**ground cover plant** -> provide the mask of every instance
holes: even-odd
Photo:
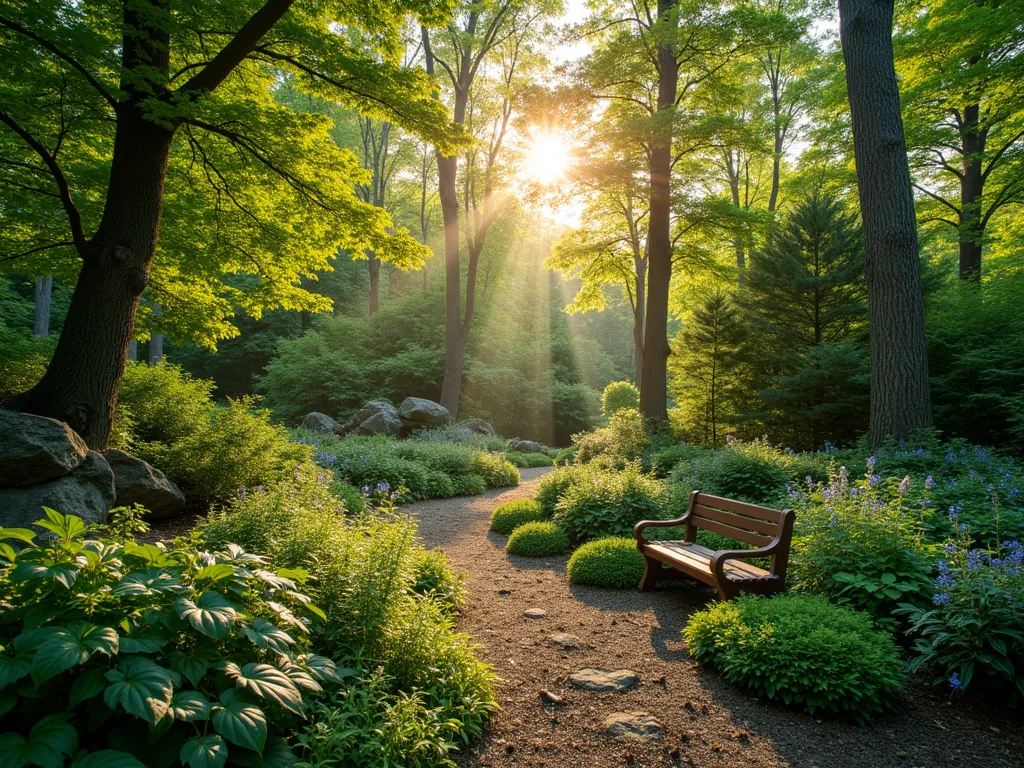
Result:
[[[497,506],[492,514],[490,522],[490,529],[497,534],[508,535],[519,526],[529,522],[541,521],[544,517],[540,503],[532,499],[516,499]]]
[[[848,715],[862,723],[892,707],[903,682],[902,661],[890,634],[875,627],[869,615],[835,606],[822,596],[783,595],[772,598],[744,597],[718,603],[692,616],[683,632],[690,654],[700,662],[712,665],[733,682],[751,689],[756,695],[798,706],[813,715],[827,713]]]
[[[638,550],[635,539],[624,537],[609,537],[585,543],[574,551],[567,564],[566,571],[570,582],[581,585],[615,588],[636,588],[642,578],[645,566],[643,557]]]
[[[510,554],[533,557],[547,556],[565,553],[569,548],[569,539],[565,532],[556,523],[542,521],[524,523],[516,527],[511,533],[506,544],[506,551]]]

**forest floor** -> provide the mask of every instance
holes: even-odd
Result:
[[[423,542],[446,552],[454,568],[468,574],[469,597],[459,627],[481,645],[479,652],[500,677],[500,707],[483,738],[466,749],[458,760],[463,768],[522,766],[556,768],[628,766],[716,766],[724,768],[856,768],[973,766],[1024,767],[1024,727],[1020,712],[1006,711],[998,701],[983,704],[953,703],[942,692],[916,682],[908,685],[892,713],[865,726],[812,716],[761,701],[689,659],[680,632],[691,613],[704,607],[714,595],[700,585],[673,584],[650,593],[571,586],[564,573],[567,557],[521,558],[504,553],[505,537],[489,532],[489,516],[498,503],[532,495],[544,469],[525,469],[520,487],[473,497],[423,502],[408,508],[418,518]],[[569,686],[568,675],[587,667],[633,670],[640,682],[626,693],[594,693]],[[660,737],[650,741],[614,738],[605,732],[605,717],[621,712],[649,714],[661,724]],[[556,632],[577,636],[577,645],[568,649],[550,639]],[[523,613],[537,607],[545,613],[544,618],[527,618]],[[551,692],[562,701],[554,705],[541,691]]]

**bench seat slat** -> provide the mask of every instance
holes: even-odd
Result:
[[[691,544],[684,542],[658,542],[647,545],[647,548],[693,570],[704,572],[711,574],[710,561],[714,551],[695,544]],[[731,580],[748,581],[757,581],[771,579],[771,573],[742,560],[728,560],[725,565],[725,573]]]
[[[721,534],[729,538],[751,544],[757,547],[767,546],[774,538],[765,535],[732,527],[706,518],[692,518],[691,521],[694,526],[717,533]]]
[[[734,528],[761,533],[773,537],[779,528],[777,523],[724,511],[699,503],[694,506],[693,514],[694,518],[701,518],[719,522]]]
[[[701,492],[698,497],[698,503],[704,506],[735,513],[750,517],[756,517],[772,522],[778,525],[784,516],[781,511],[774,509],[707,494]]]

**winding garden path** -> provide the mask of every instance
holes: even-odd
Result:
[[[713,594],[698,585],[679,584],[650,593],[575,587],[565,578],[566,557],[529,559],[504,554],[505,537],[489,533],[489,516],[498,503],[532,495],[543,470],[527,470],[519,487],[472,497],[419,503],[412,507],[425,545],[445,550],[453,567],[468,574],[470,594],[459,627],[481,644],[480,653],[502,679],[498,696],[503,710],[496,714],[485,737],[467,749],[460,759],[461,766],[543,766],[554,768],[629,766],[715,766],[738,768],[789,766],[796,768],[936,768],[940,766],[1024,766],[1024,729],[1020,713],[1002,715],[998,706],[982,711],[951,704],[942,694],[916,684],[909,687],[891,715],[864,727],[828,719],[821,720],[758,700],[690,661],[679,633],[690,613],[702,608]],[[625,693],[596,693],[571,686],[569,675],[587,667],[634,670],[639,682]],[[611,737],[606,731],[606,718],[615,713],[647,713],[660,724],[660,734],[650,741]],[[572,648],[550,639],[559,632],[579,638]],[[543,618],[528,618],[523,613],[535,608],[544,612]]]

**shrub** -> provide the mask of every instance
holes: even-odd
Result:
[[[552,519],[560,525],[574,543],[610,536],[628,536],[636,523],[645,519],[661,519],[666,515],[667,490],[663,483],[642,472],[637,462],[620,471],[589,467],[569,484],[557,502]]]
[[[973,548],[971,531],[953,515],[954,535],[945,546],[946,559],[940,561],[935,585],[936,593],[929,607],[904,604],[897,610],[909,618],[911,624],[908,633],[915,637],[914,656],[907,667],[913,671],[928,666],[939,672],[935,684],[947,684],[955,692],[963,691],[977,678],[1015,689],[1024,698],[1024,613],[1019,604],[1024,591],[1024,545],[1017,541],[1009,541],[994,551]]]
[[[125,368],[118,395],[118,418],[130,418],[132,440],[145,443],[154,442],[171,445],[186,439],[202,428],[208,421],[213,408],[212,398],[213,382],[194,378],[178,366],[165,362],[152,366],[139,362],[129,362]]]
[[[186,496],[206,502],[224,501],[241,489],[270,484],[292,474],[297,466],[308,462],[311,453],[308,447],[291,441],[286,430],[269,422],[269,410],[253,409],[253,400],[244,398],[213,410],[206,422],[191,434],[162,451],[148,455],[140,451],[140,457],[153,462],[177,483]]]
[[[556,524],[549,522],[529,522],[516,527],[510,535],[506,544],[506,551],[510,554],[537,557],[561,554],[569,550],[569,541],[567,536]]]
[[[663,479],[669,477],[679,464],[686,461],[690,461],[706,454],[711,450],[703,446],[691,445],[684,443],[680,443],[653,454],[649,460],[650,467],[655,476]]]
[[[638,388],[629,381],[617,381],[607,385],[602,394],[601,402],[602,414],[609,419],[620,410],[627,409],[638,410],[640,406],[640,397]]]
[[[588,474],[593,469],[579,465],[569,465],[557,468],[553,471],[546,474],[540,480],[535,497],[546,517],[550,517],[554,514],[557,503],[572,483]]]
[[[423,549],[414,556],[414,580],[412,592],[422,595],[432,595],[448,608],[454,610],[461,606],[466,596],[465,577],[452,571],[448,563],[447,556],[439,549],[427,550]]]
[[[504,535],[510,534],[515,528],[526,523],[540,521],[544,518],[540,503],[530,499],[517,499],[497,505],[491,517],[490,527],[493,532]]]
[[[487,484],[484,478],[478,475],[471,475],[454,476],[450,478],[454,489],[453,495],[457,496],[468,495],[476,495],[484,493],[487,489]]]
[[[131,756],[149,763],[152,755],[167,751],[196,767],[206,754],[241,762],[262,758],[295,761],[283,736],[302,723],[306,706],[325,681],[340,681],[332,661],[308,653],[307,622],[323,613],[298,591],[303,572],[271,569],[269,561],[235,546],[212,553],[181,547],[85,539],[89,531],[80,518],[46,510],[46,519],[36,523],[54,536],[40,545],[26,529],[5,529],[1,536],[27,545],[17,552],[4,542],[6,561],[0,572],[0,599],[5,607],[0,639],[5,651],[3,700],[6,750],[35,755],[15,764],[63,765],[73,754],[78,761],[91,752],[93,764],[138,765]]]
[[[575,459],[576,454],[579,446],[574,445],[558,450],[553,460],[555,466],[563,466],[572,463]]]
[[[506,459],[506,457],[499,453],[480,452],[475,456],[472,468],[473,474],[482,476],[485,480],[488,488],[497,488],[514,487],[519,484],[520,477],[515,465]]]
[[[850,483],[844,467],[826,484],[816,484],[795,493],[796,524],[792,556],[792,579],[795,589],[827,595],[838,602],[868,611],[884,623],[893,624],[892,613],[900,602],[925,603],[930,596],[931,548],[924,542],[921,521],[923,507],[911,503],[907,497],[908,479],[898,483],[893,479],[883,481],[873,474],[869,463],[869,474],[863,480]]]
[[[672,476],[673,482],[679,486],[684,496],[693,490],[733,498],[752,503],[774,505],[785,498],[786,486],[790,476],[780,466],[783,454],[764,442],[742,443],[735,441],[725,448],[698,456],[680,466]]]
[[[691,616],[683,634],[692,656],[700,662],[713,665],[732,682],[751,689],[759,696],[800,706],[813,714],[824,712],[849,714],[862,723],[889,708],[900,689],[903,678],[898,650],[889,633],[875,628],[869,615],[833,605],[824,597],[787,595],[769,599],[749,596],[718,603]]]
[[[612,414],[609,426],[590,433],[575,435],[572,439],[577,446],[576,461],[582,463],[598,460],[604,465],[622,468],[626,463],[640,459],[649,442],[643,416],[637,409],[622,409]]]
[[[645,565],[643,557],[637,548],[635,539],[622,537],[600,539],[583,544],[571,556],[567,566],[567,573],[570,581],[575,584],[617,588],[635,588],[643,577]]]
[[[360,489],[346,483],[333,482],[330,486],[330,492],[335,496],[343,503],[345,511],[351,515],[359,515],[363,513],[366,505],[364,496]]]

